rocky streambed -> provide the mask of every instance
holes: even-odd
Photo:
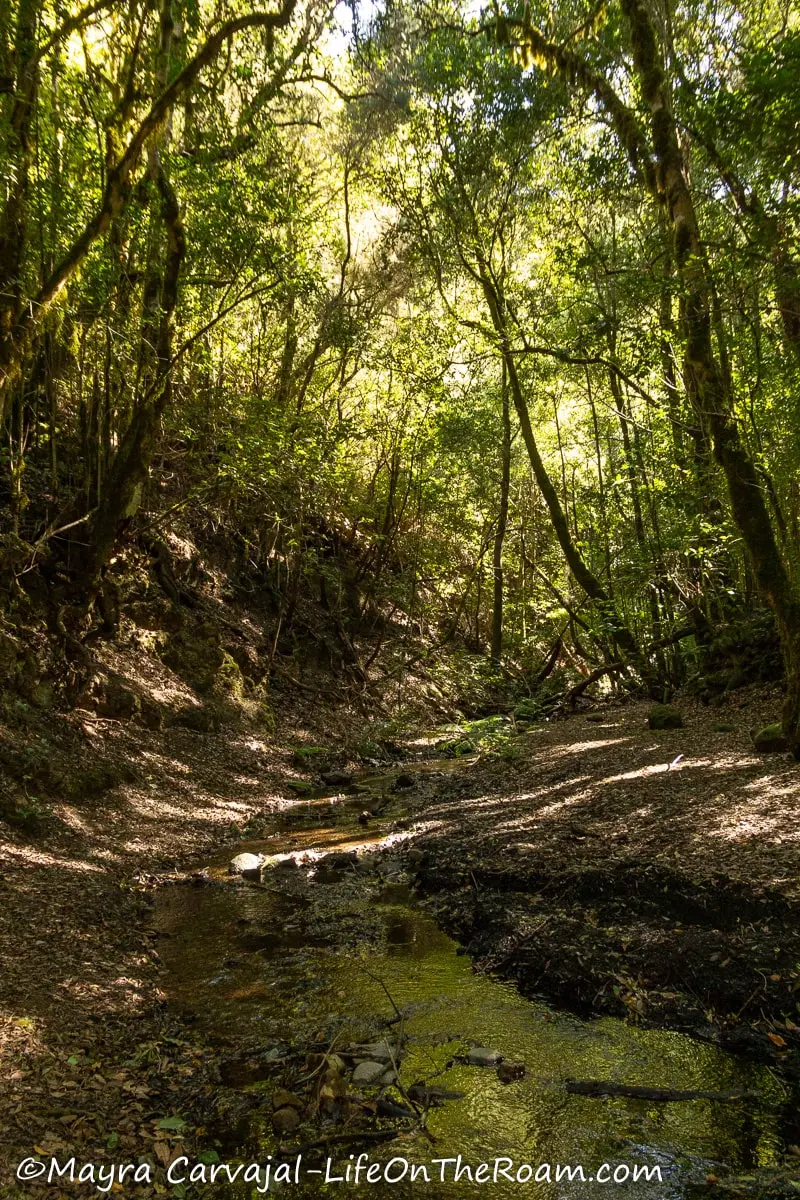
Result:
[[[302,1174],[293,1190],[316,1196],[340,1185],[324,1175],[330,1162],[343,1179],[361,1151],[380,1164],[398,1158],[429,1173],[393,1184],[393,1194],[410,1195],[423,1179],[429,1196],[459,1195],[483,1182],[431,1164],[445,1158],[473,1166],[502,1159],[537,1170],[541,1194],[570,1196],[585,1188],[580,1176],[556,1182],[556,1165],[582,1168],[584,1181],[595,1178],[605,1163],[635,1196],[680,1196],[710,1187],[789,1189],[784,1159],[794,1110],[792,1093],[771,1069],[681,1033],[652,1029],[609,1017],[585,1021],[522,996],[512,983],[474,971],[469,957],[439,927],[414,890],[420,854],[403,846],[419,803],[419,765],[345,783],[328,783],[277,816],[266,838],[241,847],[242,858],[231,867],[229,854],[203,865],[188,883],[160,890],[154,916],[169,1000],[217,1043],[221,1054],[218,1085],[208,1100],[209,1133],[220,1155],[293,1163],[299,1153],[310,1170],[319,1161],[323,1175]],[[518,1195],[520,1183],[508,1171],[490,1182],[495,1195]],[[466,768],[453,761],[425,765],[428,779]],[[350,1177],[349,1190],[377,1196],[374,1184]],[[650,1168],[637,1179],[622,1176],[635,1168]]]

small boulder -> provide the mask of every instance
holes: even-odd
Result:
[[[301,1111],[304,1106],[304,1101],[287,1090],[280,1086],[274,1093],[272,1099],[273,1109],[278,1110],[285,1107],[291,1107]]]
[[[353,1085],[370,1085],[378,1083],[386,1071],[386,1067],[385,1063],[370,1061],[365,1061],[358,1064],[353,1074]]]
[[[300,1124],[300,1115],[294,1107],[288,1106],[277,1109],[272,1116],[272,1123],[275,1133],[280,1136],[291,1133],[297,1129]]]
[[[340,771],[330,771],[321,773],[322,784],[335,787],[345,787],[353,783],[353,775]]]
[[[413,776],[407,773],[401,773],[396,778],[394,782],[394,790],[403,790],[413,788],[415,785],[415,781]]]
[[[682,728],[684,724],[681,713],[675,706],[666,704],[654,704],[648,715],[648,727],[652,730],[660,730]]]
[[[295,748],[292,761],[293,766],[301,770],[315,771],[319,773],[331,769],[332,751],[325,747],[311,746],[303,746]]]
[[[525,1064],[520,1062],[509,1062],[505,1061],[500,1063],[497,1070],[498,1080],[505,1085],[524,1077],[526,1070]]]
[[[752,740],[755,749],[762,753],[776,753],[789,751],[789,742],[783,734],[781,724],[775,723],[752,733]]]
[[[354,866],[357,856],[355,852],[336,852],[330,853],[318,860],[317,866],[323,868],[337,870],[345,870]]]
[[[300,780],[291,780],[287,782],[287,788],[299,797],[306,797],[310,795],[314,789],[312,784],[306,781]]]
[[[378,1061],[384,1064],[398,1060],[398,1048],[384,1040],[379,1042],[355,1045],[351,1051],[358,1058]]]
[[[240,875],[246,878],[257,877],[260,873],[262,862],[261,856],[248,852],[244,852],[235,856],[229,863],[229,873],[235,875]]]
[[[484,1047],[474,1047],[469,1050],[467,1060],[469,1065],[485,1067],[497,1067],[502,1061],[502,1055],[491,1049]]]

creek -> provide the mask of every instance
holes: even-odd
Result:
[[[366,790],[355,796],[317,793],[277,813],[267,837],[236,848],[265,856],[260,879],[248,880],[227,874],[230,851],[205,865],[205,885],[162,888],[154,915],[169,999],[221,1042],[231,1058],[225,1083],[250,1098],[246,1133],[238,1132],[241,1154],[264,1156],[353,1128],[352,1108],[335,1110],[289,1137],[276,1138],[271,1125],[271,1096],[277,1084],[301,1093],[311,1051],[335,1054],[352,1044],[390,1038],[398,1048],[400,1087],[346,1087],[369,1103],[380,1096],[407,1107],[407,1090],[420,1081],[461,1095],[427,1111],[424,1131],[417,1120],[397,1120],[398,1138],[383,1145],[364,1145],[374,1162],[400,1156],[416,1164],[458,1155],[472,1165],[506,1155],[517,1163],[582,1165],[588,1179],[602,1164],[659,1167],[662,1178],[620,1184],[632,1197],[681,1197],[726,1171],[745,1173],[778,1164],[783,1149],[782,1127],[791,1095],[771,1070],[684,1034],[648,1029],[610,1017],[585,1021],[521,997],[512,985],[473,972],[469,958],[441,931],[415,897],[402,855],[393,854],[414,814],[414,788],[405,793],[394,786],[401,771],[446,784],[445,772],[468,770],[468,763],[450,760],[397,768],[359,781]],[[672,1089],[748,1093],[744,1099],[663,1103],[631,1098],[593,1098],[565,1092],[566,1077]],[[394,1184],[389,1194],[441,1197],[478,1193],[482,1185],[439,1180],[438,1168],[429,1168],[430,1184]],[[473,1046],[487,1047],[526,1069],[523,1077],[504,1084],[496,1070],[463,1061]],[[585,1191],[585,1184],[563,1181],[538,1184],[542,1196],[569,1197]],[[317,1179],[287,1189],[299,1195],[333,1194],[337,1186]],[[328,1151],[344,1166],[362,1149],[356,1136]],[[488,1188],[497,1200],[519,1194],[520,1185],[502,1177]],[[348,1194],[378,1197],[386,1188],[350,1184]],[[359,825],[359,815],[370,805],[382,814]],[[371,1129],[387,1128],[393,1121],[378,1117]],[[371,1127],[360,1110],[358,1128]]]

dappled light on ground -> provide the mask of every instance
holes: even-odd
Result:
[[[800,766],[787,760],[776,773],[774,759],[752,755],[746,730],[755,718],[743,711],[736,752],[731,749],[732,734],[712,733],[716,711],[698,707],[691,712],[686,728],[655,734],[646,728],[647,705],[635,704],[619,710],[613,739],[581,738],[582,717],[546,728],[533,747],[523,738],[524,757],[496,766],[483,763],[474,778],[480,794],[447,796],[446,787],[434,810],[443,830],[491,846],[501,833],[510,836],[537,831],[537,849],[544,854],[551,843],[571,839],[573,862],[588,862],[617,853],[627,857],[633,851],[670,862],[680,854],[685,870],[713,873],[721,870],[770,883],[786,878],[785,862],[773,855],[776,833],[794,842],[798,837],[797,814],[800,797]],[[569,823],[578,817],[588,833],[577,841]],[[711,753],[709,743],[725,737],[719,753]],[[615,851],[612,842],[624,833],[625,843]],[[741,843],[739,829],[748,830],[748,841]]]

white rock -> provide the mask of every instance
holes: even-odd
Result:
[[[235,856],[229,863],[229,873],[247,876],[259,874],[262,863],[261,856],[247,852],[243,852]]]
[[[491,1049],[483,1047],[474,1047],[469,1050],[468,1057],[468,1063],[472,1065],[486,1067],[493,1067],[502,1061],[502,1055]]]
[[[358,1064],[353,1075],[353,1083],[357,1085],[370,1085],[378,1082],[384,1074],[386,1069],[384,1063],[369,1061],[365,1061]]]
[[[387,1063],[398,1059],[398,1053],[397,1048],[385,1040],[380,1042],[354,1045],[351,1052],[360,1058],[380,1061]]]

